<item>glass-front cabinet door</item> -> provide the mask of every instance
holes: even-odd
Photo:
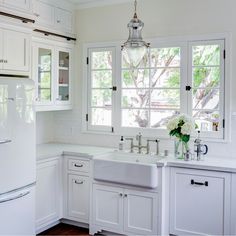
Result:
[[[70,99],[71,91],[71,80],[70,82],[71,74],[71,50],[69,49],[57,49],[57,64],[58,62],[57,69],[58,67],[57,74],[57,91],[56,100],[58,105],[58,103],[62,104],[66,104],[70,103],[71,97]]]
[[[53,99],[53,48],[49,47],[44,46],[46,45],[35,44],[34,47],[34,61],[35,59],[34,66],[34,79],[36,83],[36,101],[38,105],[49,105],[52,103]]]

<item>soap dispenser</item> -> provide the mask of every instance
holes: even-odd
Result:
[[[122,135],[121,138],[119,142],[119,149],[121,152],[124,148],[124,139]]]

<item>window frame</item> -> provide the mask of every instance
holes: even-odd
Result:
[[[141,131],[144,137],[157,137],[163,139],[170,139],[167,130],[144,128],[131,128],[121,127],[121,74],[122,70],[121,65],[121,47],[122,41],[118,42],[89,43],[83,45],[83,96],[83,100],[82,113],[84,118],[82,120],[82,133],[103,134],[132,136]],[[117,86],[117,91],[113,95],[113,112],[112,127],[108,130],[98,130],[91,127],[88,130],[88,123],[86,120],[86,114],[88,114],[88,87],[87,83],[88,75],[87,57],[89,48],[101,48],[103,47],[107,48],[114,47],[116,52],[115,58],[116,62],[115,68],[115,77],[114,86]],[[188,95],[186,93],[185,87],[189,82],[189,69],[190,65],[187,61],[191,60],[189,56],[190,50],[189,51],[190,44],[195,43],[199,44],[210,40],[210,42],[223,40],[224,44],[224,50],[228,53],[223,63],[224,72],[223,91],[223,113],[225,125],[223,131],[223,135],[219,137],[208,135],[213,132],[207,132],[208,136],[203,135],[204,139],[208,141],[219,142],[229,142],[231,139],[231,133],[230,128],[231,124],[230,107],[231,107],[230,100],[231,68],[230,62],[232,56],[230,52],[231,46],[231,34],[227,33],[221,33],[219,34],[179,37],[180,36],[173,37],[152,39],[148,40],[153,48],[160,47],[174,47],[180,45],[181,47],[181,55],[184,55],[181,59],[181,103],[180,112],[186,112],[189,108],[189,104],[183,102]]]

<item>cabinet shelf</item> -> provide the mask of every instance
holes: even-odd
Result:
[[[59,67],[59,71],[60,70],[68,71],[69,69],[69,67]]]
[[[59,87],[69,87],[69,84],[66,84],[63,83],[59,84]]]

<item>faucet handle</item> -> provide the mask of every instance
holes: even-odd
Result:
[[[142,135],[140,131],[136,136],[136,137],[137,142],[140,138],[141,140]]]

